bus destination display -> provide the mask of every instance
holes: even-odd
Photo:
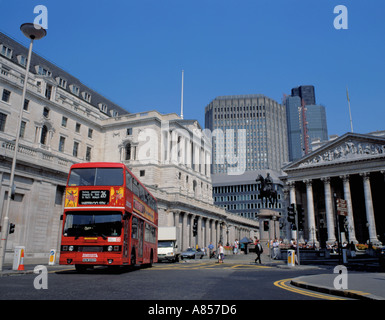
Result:
[[[79,205],[107,205],[109,204],[110,192],[109,190],[80,190],[79,199]]]

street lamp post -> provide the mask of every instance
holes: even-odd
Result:
[[[9,187],[6,208],[2,223],[1,233],[0,248],[0,271],[2,271],[4,262],[7,242],[9,226],[9,211],[10,207],[11,195],[13,192],[14,179],[16,163],[19,141],[20,131],[25,98],[26,94],[29,71],[32,52],[33,42],[34,40],[38,40],[46,36],[47,32],[45,29],[38,25],[31,23],[26,23],[21,25],[20,29],[26,37],[30,39],[30,43],[29,48],[24,82],[23,87],[22,96],[18,118],[16,137],[13,159],[11,169]]]

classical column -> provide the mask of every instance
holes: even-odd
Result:
[[[174,210],[174,226],[176,227],[177,237],[180,241],[181,242],[181,240],[183,235],[182,231],[180,227],[180,210]],[[181,246],[181,243],[178,243],[177,242],[178,247]]]
[[[203,244],[202,242],[203,240],[202,229],[202,217],[198,215],[197,216],[197,232],[196,241],[195,245],[198,245],[201,249]]]
[[[316,232],[315,217],[314,206],[313,195],[312,184],[312,180],[308,179],[309,180],[304,180],[305,185],[306,183],[307,199],[307,205],[308,217],[309,239],[308,243],[311,244],[315,244],[318,246],[319,244],[316,238]]]
[[[373,205],[372,200],[372,196],[370,182],[370,173],[367,172],[359,174],[363,177],[364,191],[365,200],[366,214],[368,226],[369,235],[369,239],[370,243],[375,244],[376,244],[380,241],[377,239],[375,222]]]
[[[288,183],[290,190],[290,204],[294,203],[295,205],[296,203],[296,197],[295,182],[293,181],[289,181]]]
[[[344,199],[345,199],[347,203],[348,215],[347,220],[348,218],[348,224],[349,244],[352,240],[353,242],[354,243],[358,243],[355,233],[354,220],[352,203],[351,196],[350,188],[349,175],[345,175],[340,177],[343,181],[344,195]]]
[[[210,219],[208,218],[206,218],[205,223],[205,240],[204,247],[207,248],[210,243]]]
[[[188,220],[188,215],[185,211],[183,214],[182,223],[182,235],[181,239],[182,241],[180,249],[182,251],[188,248],[189,235],[188,224],[187,218]]]
[[[194,247],[194,243],[193,238],[194,240],[193,231],[193,226],[195,218],[195,215],[194,214],[190,214],[190,221],[189,234],[189,238],[188,247]]]
[[[325,202],[326,215],[327,229],[328,237],[327,244],[334,244],[336,240],[335,231],[335,225],[334,221],[335,221],[333,213],[333,201],[330,182],[330,177],[320,179],[322,180],[324,184]]]
[[[218,222],[217,220],[213,220],[212,226],[213,230],[213,244],[216,249],[218,244],[218,240],[217,236],[218,234],[217,230]]]

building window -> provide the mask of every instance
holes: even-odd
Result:
[[[107,105],[105,104],[100,103],[99,106],[100,111],[104,112],[102,113],[107,113]]]
[[[60,135],[59,146],[59,150],[60,152],[64,152],[65,141],[65,137],[61,136]]]
[[[20,129],[20,133],[19,137],[23,138],[25,133],[26,123],[27,122],[23,121],[22,120]]]
[[[82,94],[85,101],[90,102],[91,102],[91,94],[87,93],[88,92],[83,92]]]
[[[24,103],[23,109],[26,111],[28,111],[29,105],[30,100],[26,99],[25,98]]]
[[[93,134],[93,130],[89,128],[88,131],[88,138],[92,139]]]
[[[7,115],[3,113],[0,113],[0,132],[4,132],[5,130],[5,126]]]
[[[128,136],[132,135],[132,128],[127,128],[126,135]]]
[[[51,99],[52,89],[52,85],[48,84],[47,83],[45,93],[45,97],[50,100]]]
[[[67,81],[62,78],[58,77],[60,78],[57,78],[57,80],[58,84],[61,88],[66,89],[67,85]]]
[[[25,67],[26,67],[27,63],[27,58],[24,56],[20,55],[17,57],[18,59],[19,64]]]
[[[74,94],[78,96],[80,91],[79,87],[75,86],[76,85],[71,85],[70,88],[71,92]]]
[[[43,115],[46,119],[47,117],[48,119],[49,115],[50,110],[46,107],[44,107],[43,111]]]
[[[2,45],[1,52],[0,51],[1,55],[2,55],[10,59],[12,58],[12,49],[9,48],[4,45]]]
[[[7,102],[9,102],[11,93],[9,90],[3,89],[2,100],[2,101]]]
[[[86,161],[91,161],[91,153],[92,149],[91,147],[87,147],[86,152]]]
[[[74,142],[73,149],[73,156],[76,157],[78,156],[79,143],[78,142]]]
[[[47,136],[48,132],[48,128],[44,125],[43,124],[41,135],[40,143],[44,145],[46,144]]]
[[[140,177],[144,177],[145,175],[145,170],[140,170]]]
[[[39,75],[46,76],[51,76],[52,74],[49,70],[41,66],[38,66],[37,74]]]
[[[132,144],[128,143],[125,148],[125,160],[131,160],[131,145]]]
[[[64,116],[62,118],[62,122],[61,123],[62,127],[67,127],[68,118]]]
[[[63,197],[65,193],[65,186],[62,186],[58,185],[56,189],[55,204],[56,205],[62,205],[63,203],[63,198],[65,197]]]
[[[76,123],[75,130],[76,133],[80,133],[81,124],[80,123]]]

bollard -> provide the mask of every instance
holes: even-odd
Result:
[[[51,265],[55,265],[56,255],[56,251],[55,249],[51,249],[50,252],[49,259],[49,263],[47,264]]]
[[[288,262],[287,260],[288,266],[295,266],[295,251],[293,250],[288,250],[287,252],[287,256]]]

